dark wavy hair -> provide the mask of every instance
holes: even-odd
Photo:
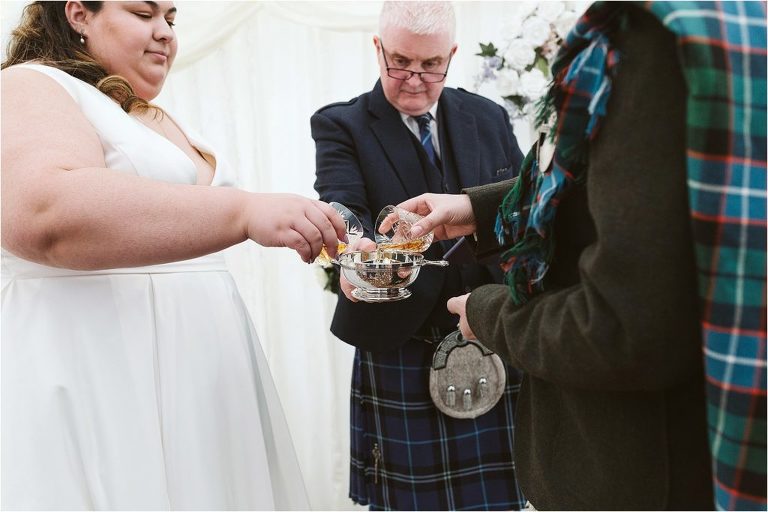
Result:
[[[57,68],[95,87],[119,103],[124,112],[143,111],[157,108],[136,95],[130,83],[121,76],[111,75],[91,56],[80,42],[80,35],[70,26],[65,13],[65,1],[35,1],[25,7],[19,25],[12,31],[6,54],[6,59],[0,67],[4,69],[13,65],[33,61]],[[97,13],[103,8],[103,1],[83,1],[82,3],[89,12]]]

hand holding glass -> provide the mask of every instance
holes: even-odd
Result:
[[[423,253],[429,248],[434,236],[432,231],[415,238],[411,232],[411,227],[424,217],[396,206],[388,205],[382,209],[376,221],[375,236],[378,248],[384,250],[397,250],[418,253]]]
[[[432,231],[416,238],[411,235],[411,226],[423,218],[419,215],[389,204],[379,213],[375,226],[376,250],[371,252],[359,250],[346,251],[348,245],[340,242],[338,248],[338,260],[331,260],[324,249],[316,261],[327,264],[332,263],[340,265],[343,276],[356,288],[351,293],[355,299],[370,302],[387,302],[405,299],[412,294],[405,288],[417,278],[421,265],[448,265],[446,261],[426,261],[421,253],[427,250],[433,239]],[[342,216],[347,226],[349,246],[360,239],[363,231],[358,219],[349,210],[337,203],[330,203]]]
[[[346,227],[347,242],[339,241],[337,248],[337,254],[340,255],[346,250],[347,246],[353,244],[357,241],[362,238],[363,232],[363,228],[362,224],[356,216],[346,207],[342,204],[337,202],[330,202],[329,205],[333,207],[339,214],[342,218]],[[318,256],[315,260],[315,262],[325,266],[329,265],[333,262],[327,253],[325,246],[323,248]]]

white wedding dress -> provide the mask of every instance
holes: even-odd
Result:
[[[306,493],[284,416],[258,338],[221,254],[157,266],[96,271],[74,271],[39,265],[2,251],[2,448],[2,509],[308,509]],[[71,94],[100,137],[108,168],[173,183],[196,183],[196,166],[179,148],[130,116],[93,87],[52,67],[24,64],[53,78]],[[212,186],[233,185],[234,173],[219,157]],[[186,130],[190,142],[202,152],[213,155],[213,151]]]

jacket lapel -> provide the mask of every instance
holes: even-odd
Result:
[[[454,90],[444,89],[439,101],[440,133],[441,148],[450,148],[455,164],[460,187],[465,188],[478,186],[480,182],[479,154],[480,144],[475,116],[463,110],[462,102]],[[444,141],[449,141],[448,145]]]
[[[418,155],[414,146],[410,133],[403,123],[399,113],[386,99],[379,80],[371,93],[371,100],[369,106],[369,111],[375,118],[371,125],[371,129],[381,145],[408,197],[413,197],[428,191]]]

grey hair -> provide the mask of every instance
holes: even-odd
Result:
[[[415,34],[424,35],[443,33],[448,33],[452,41],[455,40],[456,25],[454,11],[450,2],[434,1],[384,1],[379,18],[379,32],[380,36],[388,27],[396,27],[403,28]]]

